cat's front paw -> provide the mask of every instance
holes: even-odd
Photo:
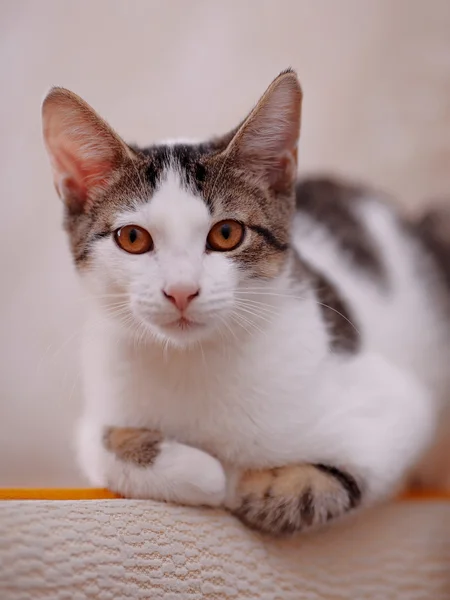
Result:
[[[361,498],[361,490],[354,477],[336,468],[323,465],[301,464],[260,471],[247,471],[237,479],[232,502],[228,502],[233,513],[246,525],[256,530],[274,535],[285,535],[319,526],[340,516],[359,505]]]
[[[144,498],[174,502],[187,505],[216,507],[224,504],[226,489],[226,475],[220,462],[214,457],[199,449],[170,440],[164,440],[160,433],[148,429],[107,427],[103,434],[103,445],[106,452],[104,469],[107,486],[113,491],[130,498]]]
[[[226,490],[226,477],[225,472],[221,464],[217,459],[203,451],[193,447],[173,442],[167,442],[162,445],[163,451],[155,465],[155,469],[173,482],[177,482],[177,501],[186,505],[218,507],[224,505]]]

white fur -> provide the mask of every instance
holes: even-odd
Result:
[[[95,246],[95,271],[84,276],[93,298],[83,347],[86,403],[79,435],[79,459],[84,470],[94,485],[108,485],[127,496],[159,498],[187,503],[217,505],[224,500],[225,489],[224,469],[269,467],[298,462],[326,463],[344,468],[362,479],[368,502],[392,493],[428,447],[433,434],[443,391],[448,383],[443,378],[450,355],[438,315],[430,300],[429,285],[418,285],[417,250],[401,233],[387,209],[371,201],[361,211],[390,265],[388,291],[381,288],[344,260],[332,238],[321,227],[296,217],[295,242],[303,256],[327,275],[347,297],[365,341],[362,351],[350,357],[331,354],[318,305],[308,290],[299,288],[295,295],[286,273],[270,283],[248,281],[224,253],[204,254],[204,243],[212,221],[203,202],[181,188],[174,171],[148,204],[137,203],[134,211],[121,215],[115,226],[133,223],[149,229],[155,243],[155,253],[135,256],[123,252],[107,237]],[[155,465],[146,469],[118,461],[102,447],[102,433],[105,426],[144,427],[159,430],[168,438]],[[187,316],[204,325],[187,332],[166,326],[177,317],[176,310],[160,292],[167,283],[193,283],[201,288],[201,295],[192,302]],[[109,293],[126,300],[120,316],[108,313]],[[236,299],[249,301],[246,310]]]

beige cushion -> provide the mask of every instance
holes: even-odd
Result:
[[[233,599],[298,600],[307,599],[448,600],[450,596],[450,502],[399,502],[356,517],[319,533],[282,541],[264,538],[247,530],[232,517],[219,511],[183,508],[146,501],[114,500],[87,501],[13,501],[0,503],[0,600],[35,600],[43,598],[62,600],[142,598],[161,599]]]

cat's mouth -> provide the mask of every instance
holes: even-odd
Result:
[[[204,326],[204,324],[185,317],[186,316],[182,316],[175,320],[164,325],[165,328],[173,330],[177,330],[186,331],[198,328]]]

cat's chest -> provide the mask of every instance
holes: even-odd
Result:
[[[145,367],[136,363],[127,375],[127,388],[133,387],[133,406],[122,406],[130,415],[130,409],[142,419],[147,427],[156,427],[165,434],[182,442],[205,446],[218,445],[240,437],[248,439],[251,433],[251,424],[257,412],[264,410],[268,381],[265,381],[265,390],[258,382],[258,375],[253,371],[242,372],[238,367],[232,370],[224,365],[222,369],[215,365],[210,365],[206,362],[188,366],[153,365]]]
[[[207,354],[198,361],[185,361],[173,364],[155,360],[138,360],[130,362],[122,372],[115,388],[115,421],[131,426],[140,426],[157,429],[167,436],[177,440],[203,449],[225,461],[256,466],[277,463],[280,455],[284,460],[290,446],[290,429],[293,423],[298,423],[301,410],[301,377],[280,373],[280,365],[274,363],[265,351],[259,355],[252,353],[252,360],[245,356],[240,356],[235,359],[211,357]]]
[[[212,347],[206,343],[196,351],[176,352],[171,349],[166,353],[158,346],[144,348],[118,344],[115,336],[91,336],[85,360],[88,403],[102,421],[111,425],[152,428],[175,440],[204,449],[225,461],[249,465],[284,464],[292,455],[293,446],[298,451],[320,416],[309,389],[317,377],[328,351],[325,333],[314,331],[314,335],[307,336],[314,321],[316,306],[310,313],[293,301],[261,336],[254,334],[244,342],[234,345],[221,343]]]

